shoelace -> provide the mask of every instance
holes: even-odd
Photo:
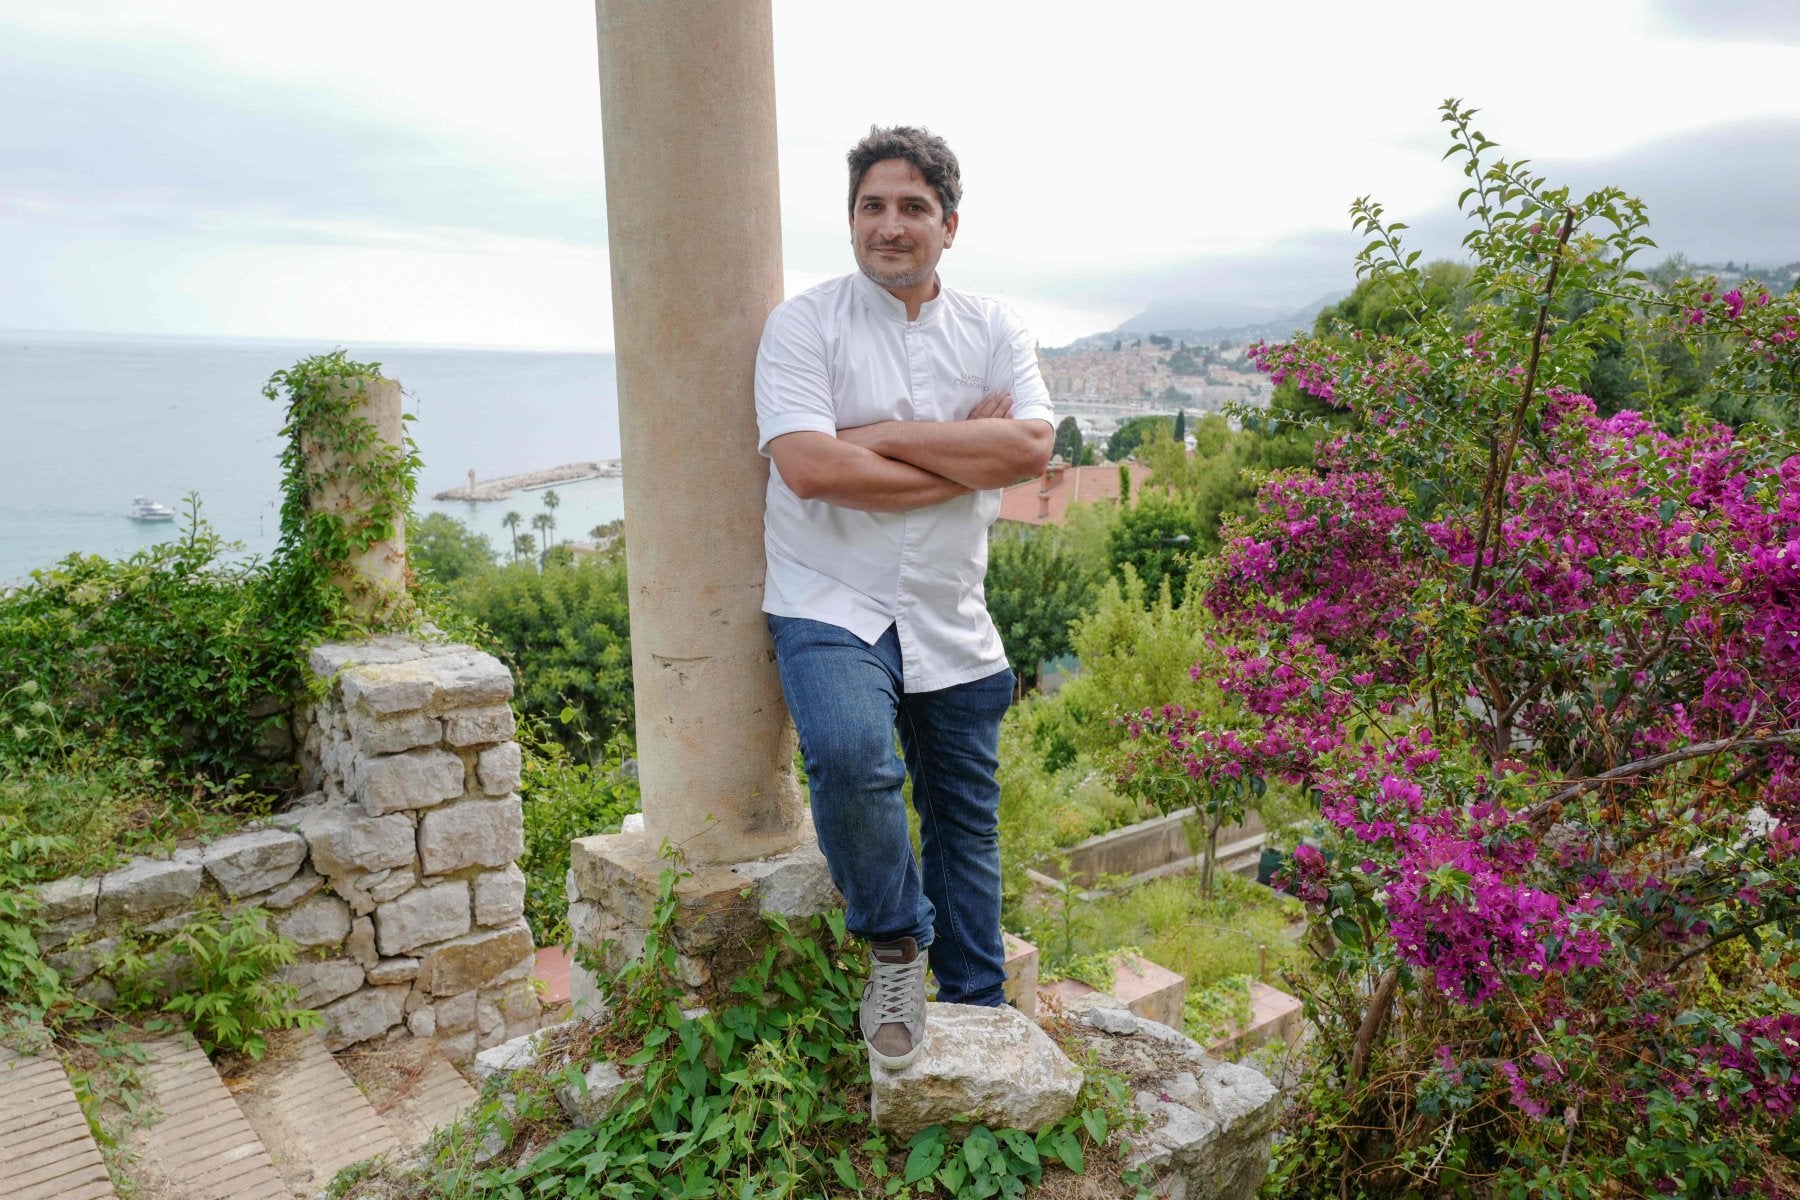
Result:
[[[913,1019],[917,1002],[916,987],[919,963],[883,963],[878,960],[873,963],[871,978],[875,985],[876,1024],[908,1023]]]

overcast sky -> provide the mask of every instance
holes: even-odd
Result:
[[[1551,7],[1393,3],[979,3],[903,7],[774,0],[785,257],[791,291],[849,269],[842,153],[871,123],[922,122],[948,138],[964,163],[963,229],[942,270],[949,281],[1010,300],[1049,346],[1109,327],[1151,305],[1179,300],[1291,310],[1351,282],[1347,203],[1370,192],[1447,249],[1460,174],[1445,162],[1437,103],[1454,94],[1484,110],[1478,124],[1505,149],[1582,188],[1616,181],[1649,201],[1657,240],[1696,258],[1787,262],[1800,252],[1800,0],[1569,0]],[[592,5],[577,0],[354,0],[272,5],[205,0],[0,0],[0,327],[610,349],[611,330]]]

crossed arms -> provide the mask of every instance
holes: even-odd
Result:
[[[821,500],[842,507],[875,512],[901,512],[929,506],[973,491],[1006,486],[1041,472],[1049,460],[1054,434],[1047,421],[1011,419],[1011,394],[1002,392],[987,397],[962,421],[889,421],[838,430],[836,436],[807,430],[772,438],[767,449],[784,482],[799,498]]]

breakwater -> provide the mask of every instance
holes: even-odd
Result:
[[[598,478],[622,476],[622,465],[619,459],[571,464],[486,480],[477,480],[474,470],[470,470],[468,484],[436,492],[433,497],[437,500],[492,501],[508,499],[516,492],[538,490],[552,486]]]

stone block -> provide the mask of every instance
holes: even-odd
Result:
[[[496,991],[484,994],[484,998],[490,999],[509,1028],[521,1022],[528,1021],[539,1016],[541,1009],[537,991],[528,977],[508,983]]]
[[[98,918],[103,921],[140,917],[183,905],[197,895],[205,873],[197,858],[184,859],[179,857],[174,860],[139,859],[101,878],[97,904]]]
[[[414,661],[395,663],[377,663],[346,668],[341,678],[341,689],[346,708],[360,708],[371,716],[388,717],[424,709],[436,699],[437,691],[432,675],[424,663]]]
[[[282,968],[279,979],[298,988],[297,1003],[299,1007],[317,1009],[361,989],[365,981],[365,971],[357,963],[340,960],[328,960],[320,962],[298,962]]]
[[[35,920],[49,924],[90,927],[94,924],[100,890],[100,879],[87,877],[65,877],[39,886],[33,891],[38,907]]]
[[[463,794],[465,787],[465,767],[460,757],[448,751],[439,749],[416,749],[405,753],[370,757],[358,756],[350,775],[350,788],[370,817],[379,817],[409,809],[427,808]]]
[[[1009,1005],[994,1008],[928,1003],[926,1043],[911,1066],[896,1072],[871,1064],[873,1125],[896,1139],[906,1139],[929,1125],[944,1124],[960,1137],[975,1123],[1033,1131],[1073,1113],[1083,1079],[1082,1073],[1034,1022]]]
[[[465,881],[457,880],[411,891],[377,908],[375,914],[378,947],[382,955],[408,954],[422,947],[466,934],[470,927],[469,887]]]
[[[508,1038],[506,1021],[499,1011],[498,1006],[489,1001],[480,1000],[477,1006],[477,1017],[476,1030],[478,1051],[504,1043]]]
[[[1126,1076],[1133,1090],[1135,1107],[1146,1119],[1145,1130],[1133,1137],[1134,1151],[1129,1164],[1143,1168],[1156,1194],[1195,1200],[1252,1200],[1269,1168],[1271,1141],[1281,1108],[1280,1094],[1264,1076],[1249,1067],[1213,1060],[1201,1047],[1172,1028],[1119,1008],[1095,1008],[1084,1014],[1076,1030],[1103,1065]]]
[[[501,704],[447,713],[443,720],[444,739],[449,745],[461,747],[506,742],[514,736],[517,724],[510,705]]]
[[[418,880],[416,872],[409,867],[393,869],[366,877],[359,883],[376,903],[384,903],[396,898],[417,886]]]
[[[58,971],[64,982],[72,986],[80,986],[96,974],[103,959],[118,947],[119,938],[103,938],[85,942],[73,947],[46,954],[46,961]]]
[[[444,874],[477,866],[496,868],[507,866],[522,855],[524,847],[521,803],[517,795],[499,799],[475,799],[434,809],[422,815],[418,833],[418,846],[423,872],[428,875]]]
[[[98,878],[66,877],[40,886],[34,891],[39,910],[33,921],[34,933],[40,949],[51,950],[66,943],[76,935],[92,929],[96,926],[100,882]]]
[[[308,809],[300,822],[299,831],[306,838],[314,867],[323,874],[334,877],[359,875],[391,868],[412,867],[416,845],[412,821],[402,813],[376,817],[368,816],[361,807],[341,800]]]
[[[453,1063],[470,1063],[476,1052],[476,1036],[473,1030],[446,1036],[441,1030],[436,1040],[436,1046],[440,1054]]]
[[[1039,959],[1039,952],[1035,946],[1011,934],[1003,933],[1005,955],[1004,964],[1005,975],[1004,994],[1008,1003],[1029,1017],[1035,1018]]]
[[[228,897],[239,898],[277,888],[293,879],[306,859],[307,845],[305,839],[295,833],[279,829],[259,829],[222,838],[205,847],[201,853],[201,864]]]
[[[1115,958],[1113,994],[1133,1013],[1179,1030],[1183,1025],[1183,1008],[1188,989],[1184,978],[1136,954]]]
[[[435,746],[443,737],[443,726],[439,717],[423,712],[410,712],[388,717],[378,717],[360,707],[349,710],[348,717],[350,741],[356,750],[366,755],[397,754],[417,748]]]
[[[478,1001],[478,993],[472,990],[467,992],[438,1000],[434,1006],[439,1030],[446,1033],[457,1033],[474,1029],[476,1020],[476,1009]]]
[[[622,819],[620,833],[644,834],[645,830],[645,819],[642,811],[625,815]]]
[[[1291,1048],[1296,1045],[1303,1031],[1303,1001],[1259,981],[1252,981],[1250,985],[1252,1008],[1249,1024],[1241,1029],[1234,1029],[1208,1045],[1208,1051],[1220,1055],[1238,1055],[1276,1040],[1281,1040]]]
[[[474,878],[472,888],[475,924],[483,926],[496,927],[509,925],[515,922],[523,915],[526,892],[526,877],[517,865],[509,864],[503,871],[480,874]]]
[[[482,791],[489,796],[504,796],[517,790],[520,782],[522,762],[521,749],[516,742],[507,741],[480,751],[477,760],[477,780]]]
[[[345,942],[345,950],[348,955],[366,969],[375,967],[379,961],[376,945],[373,921],[369,916],[358,916],[351,923],[350,933]]]
[[[276,932],[303,947],[338,945],[346,939],[351,929],[350,908],[343,900],[335,896],[320,894],[277,915],[274,921]]]
[[[302,869],[293,878],[266,896],[260,898],[257,903],[270,910],[278,910],[290,907],[318,892],[324,885],[324,878],[309,869]]]
[[[434,643],[427,643],[398,634],[384,634],[352,642],[326,642],[314,647],[308,654],[309,669],[318,677],[329,678],[355,666],[407,662],[422,658],[446,648]],[[461,651],[468,647],[456,645],[448,648]]]
[[[417,978],[420,968],[420,960],[415,957],[400,956],[380,959],[375,966],[368,968],[368,982],[377,985],[388,985],[402,983],[408,983]]]
[[[533,1068],[538,1063],[537,1034],[524,1036],[483,1049],[475,1055],[470,1072],[481,1081]]]
[[[364,988],[325,1007],[320,1012],[325,1021],[323,1039],[328,1049],[335,1053],[357,1043],[381,1037],[404,1020],[404,1005],[409,988],[401,986]]]
[[[433,659],[430,665],[434,682],[438,689],[440,706],[445,710],[507,703],[513,694],[513,680],[510,672],[500,660],[481,651],[470,650]]]
[[[632,1081],[612,1062],[600,1061],[592,1063],[576,1083],[565,1083],[556,1088],[556,1097],[574,1127],[590,1128],[607,1117]]]
[[[535,948],[529,927],[522,921],[505,929],[477,932],[432,947],[422,955],[421,977],[427,991],[436,996],[449,996],[528,977]]]
[[[436,1032],[436,1017],[435,1010],[428,1006],[410,1013],[406,1019],[407,1029],[412,1036],[418,1038],[432,1038]]]

